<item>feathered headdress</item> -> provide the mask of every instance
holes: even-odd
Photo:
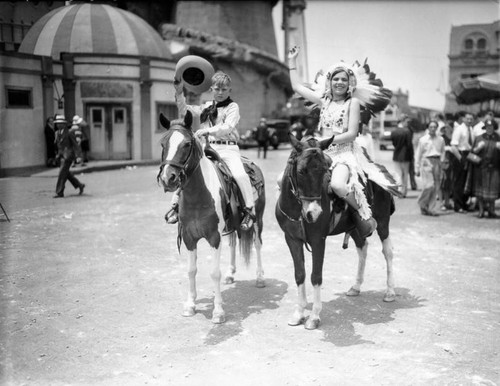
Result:
[[[377,113],[384,110],[390,102],[392,97],[392,91],[383,87],[383,83],[380,79],[376,78],[376,74],[371,71],[366,58],[362,66],[357,60],[351,67],[342,61],[331,66],[326,73],[322,69],[318,72],[313,83],[307,86],[314,90],[320,92],[323,97],[329,97],[331,94],[331,80],[333,76],[340,71],[346,72],[349,78],[349,84],[348,93],[359,100],[362,107],[366,110],[373,116]]]

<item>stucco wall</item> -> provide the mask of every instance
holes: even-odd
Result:
[[[40,78],[41,65],[39,60],[22,56],[0,55],[0,141],[0,168],[28,167],[45,164],[45,141],[43,129],[44,125],[42,90]],[[22,107],[6,108],[6,90],[8,86],[31,89],[32,101],[32,107]]]

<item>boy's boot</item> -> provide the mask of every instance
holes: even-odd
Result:
[[[252,212],[252,208],[245,208],[244,210],[245,214],[241,222],[240,227],[243,231],[248,231],[252,227],[254,223],[256,218],[254,214]]]

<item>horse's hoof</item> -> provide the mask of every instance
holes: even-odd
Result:
[[[396,298],[396,297],[395,293],[386,293],[383,299],[384,302],[394,302]]]
[[[294,316],[294,318],[288,321],[288,325],[291,326],[297,326],[303,324],[305,324],[304,323],[306,319],[305,317],[295,318]]]
[[[212,318],[212,323],[217,324],[221,324],[225,322],[226,321],[225,316],[224,314],[219,314],[215,315],[215,313]]]
[[[346,292],[346,296],[359,296],[360,294],[360,290],[354,289],[356,288],[352,287]]]
[[[262,288],[266,287],[265,280],[263,279],[257,279],[256,282],[256,287],[258,288]]]
[[[308,330],[313,330],[318,328],[320,324],[320,319],[314,319],[308,318],[305,323],[304,327]]]
[[[231,284],[233,284],[235,281],[233,277],[227,276],[225,279],[224,283],[228,285]]]
[[[191,317],[195,315],[195,307],[193,306],[185,306],[183,310],[182,316],[187,317]]]

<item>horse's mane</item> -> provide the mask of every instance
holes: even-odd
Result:
[[[302,149],[304,149],[318,147],[318,142],[316,138],[312,136],[305,136],[307,137],[303,137],[300,143],[303,144]],[[299,155],[299,153],[294,147],[288,159],[287,165],[289,165],[292,167],[296,164],[297,159]],[[288,166],[287,167],[286,169],[288,169]],[[286,174],[286,170],[285,171]]]

